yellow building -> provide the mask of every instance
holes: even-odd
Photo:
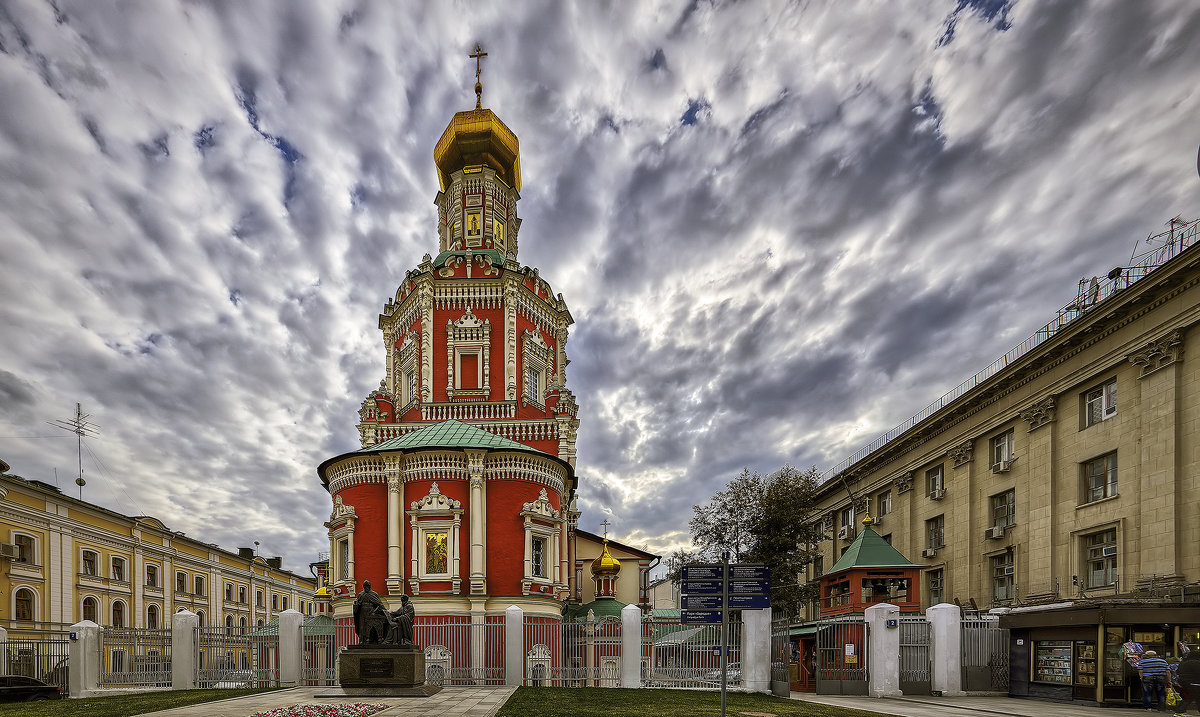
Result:
[[[1081,281],[1077,298],[1022,344],[904,424],[827,473],[819,493],[820,518],[827,540],[818,546],[808,580],[831,568],[854,540],[869,507],[874,530],[922,569],[920,583],[903,589],[919,591],[921,608],[948,601],[981,608],[1010,608],[1002,622],[1038,645],[1040,629],[1063,632],[1066,625],[1081,625],[1081,634],[1055,634],[1058,639],[1112,645],[1143,636],[1173,655],[1178,641],[1197,642],[1200,610],[1200,333],[1200,248],[1196,247],[1198,225],[1173,222],[1169,233],[1151,239],[1148,252],[1105,276]],[[1124,673],[1106,678],[1104,689],[1080,664],[1076,698],[1126,700]],[[1031,673],[1030,694],[1035,694],[1039,676]],[[819,616],[814,604],[807,617]]]
[[[279,557],[264,559],[245,547],[234,553],[170,530],[159,520],[146,516],[129,517],[66,495],[52,485],[7,474],[9,466],[0,461],[0,625],[12,630],[70,625],[85,619],[107,626],[170,628],[170,615],[183,607],[199,615],[202,625],[248,627],[264,625],[279,612],[290,608],[312,614],[315,579],[283,570]]]

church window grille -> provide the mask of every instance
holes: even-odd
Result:
[[[543,578],[547,577],[546,564],[546,542],[545,538],[538,537],[532,539],[532,576],[539,578]]]

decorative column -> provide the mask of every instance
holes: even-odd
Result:
[[[421,373],[421,385],[419,389],[422,403],[430,403],[433,399],[431,392],[433,384],[433,302],[432,289],[429,282],[429,271],[432,267],[426,254],[420,268],[424,273],[418,288],[418,302],[420,307],[421,321],[421,338],[420,351]]]
[[[469,486],[468,516],[470,523],[469,531],[470,537],[469,560],[469,593],[475,595],[486,594],[486,578],[485,541],[486,529],[485,450],[466,449]]]
[[[403,529],[404,513],[402,507],[402,496],[403,486],[399,456],[392,455],[385,458],[385,475],[387,483],[387,533],[388,537],[387,560],[387,593],[391,595],[403,594],[402,556],[403,552]]]
[[[504,339],[506,347],[504,382],[505,388],[505,400],[514,402],[517,398],[517,369],[516,365],[517,343],[516,306],[518,299],[518,279],[506,274],[504,288],[504,314],[505,320]]]

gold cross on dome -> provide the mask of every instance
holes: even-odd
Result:
[[[603,526],[604,532],[604,539],[607,540],[607,528],[610,523],[606,518],[601,524]]]
[[[475,90],[477,97],[477,102],[476,109],[481,109],[482,85],[480,80],[481,72],[481,60],[488,55],[478,43],[474,52],[468,56],[476,60],[477,65],[476,70],[476,79]]]

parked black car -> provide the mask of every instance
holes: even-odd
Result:
[[[15,702],[56,699],[60,699],[64,697],[59,688],[32,677],[9,675],[11,676],[0,676],[0,702]]]

